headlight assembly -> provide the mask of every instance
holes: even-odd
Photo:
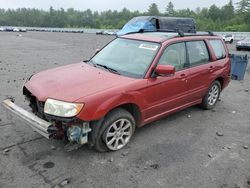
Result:
[[[47,99],[45,103],[44,109],[44,113],[56,116],[63,117],[72,117],[77,115],[82,109],[84,105],[85,104],[77,103],[73,103],[65,102],[57,100],[51,99]]]

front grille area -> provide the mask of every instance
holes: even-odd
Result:
[[[46,120],[46,117],[44,113],[44,102],[38,101],[36,97],[31,94],[32,93],[28,91],[26,87],[23,88],[23,93],[25,96],[26,100],[28,100],[29,104],[29,105],[31,108],[33,113],[39,117]]]
[[[28,100],[29,104],[29,105],[31,108],[33,113],[39,117],[47,121],[59,123],[78,123],[82,121],[75,117],[71,118],[69,118],[59,117],[47,114],[44,113],[44,108],[45,102],[39,101],[25,86],[23,89],[23,93],[25,96],[26,100]]]
[[[84,122],[76,117],[70,118],[59,117],[51,115],[44,113],[44,108],[45,102],[39,101],[25,86],[23,89],[23,94],[24,94],[27,101],[28,101],[33,113],[46,121],[52,122],[54,126],[54,130],[52,131],[56,131],[53,137],[55,138],[59,138],[59,139],[63,138],[67,136],[66,132],[68,128],[69,127],[73,125],[82,125],[82,122]]]

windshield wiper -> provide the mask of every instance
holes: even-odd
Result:
[[[84,61],[85,63],[90,64],[95,67],[96,67],[96,64],[91,60],[87,60],[89,61]]]
[[[116,70],[105,65],[100,64],[96,63],[98,64],[94,64],[105,69],[109,71],[110,72],[117,74],[121,75],[120,74],[117,70]]]

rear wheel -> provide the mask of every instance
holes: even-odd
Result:
[[[233,39],[231,39],[230,42],[231,45],[233,43]]]
[[[209,89],[207,93],[203,98],[201,106],[205,109],[209,110],[210,109],[214,108],[214,107],[216,104],[220,96],[221,89],[221,85],[219,81],[217,81],[217,80],[213,82]]]
[[[133,116],[127,111],[121,108],[117,108],[109,113],[104,119],[103,123],[102,124],[99,128],[98,134],[96,135],[95,142],[95,149],[100,152],[109,151],[116,151],[121,149],[126,146],[129,142],[134,133],[135,129],[135,121]]]

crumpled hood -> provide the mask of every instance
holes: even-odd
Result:
[[[43,71],[32,76],[30,80],[26,82],[25,87],[40,101],[44,101],[48,98],[52,98],[55,99],[69,102],[73,102],[80,98],[100,92],[122,84],[126,84],[135,79],[126,77],[112,73],[106,71],[92,66],[82,62],[81,63],[73,64],[60,67]]]

